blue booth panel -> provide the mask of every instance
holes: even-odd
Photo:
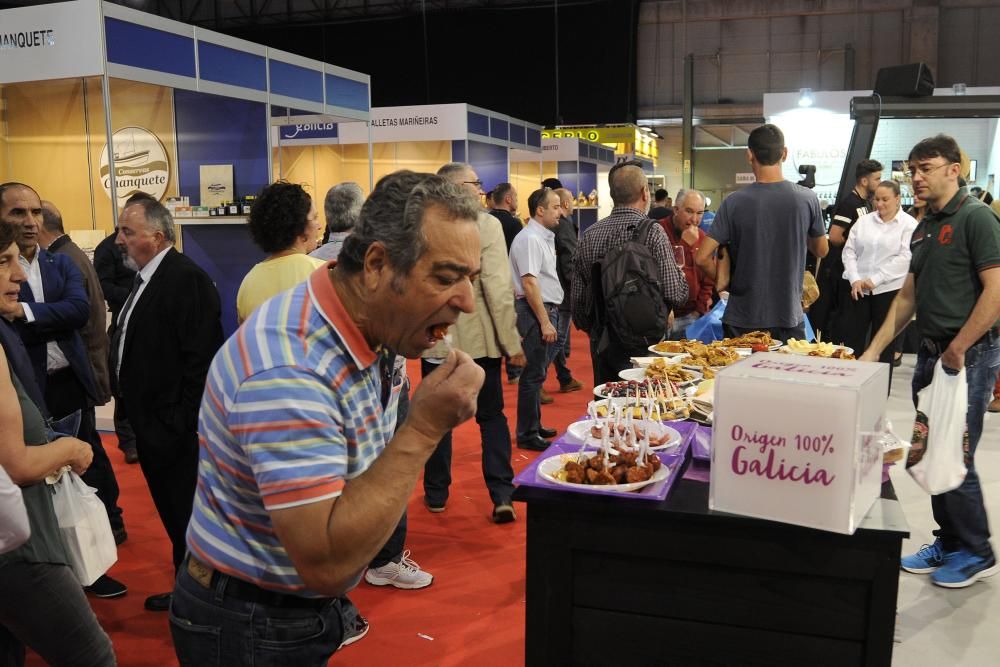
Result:
[[[171,74],[195,78],[195,65],[194,39],[113,18],[105,17],[105,38],[108,62]]]
[[[504,146],[489,144],[472,140],[468,141],[468,157],[467,162],[472,165],[483,184],[482,187],[485,192],[489,192],[500,183],[508,181],[508,149]]]

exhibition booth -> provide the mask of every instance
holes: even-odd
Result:
[[[610,214],[612,208],[607,175],[615,161],[613,150],[601,144],[577,138],[566,137],[562,138],[541,138],[541,154],[520,150],[511,150],[511,182],[518,191],[521,201],[525,202],[528,195],[540,186],[541,181],[547,178],[557,178],[576,198],[575,216],[581,233],[598,220]],[[522,214],[527,215],[531,213],[523,209]]]
[[[307,184],[321,197],[331,185],[346,181],[355,181],[368,193],[372,184],[387,174],[400,169],[434,173],[447,162],[469,162],[477,172],[485,192],[510,179],[509,154],[512,149],[535,154],[541,152],[541,127],[518,119],[463,103],[372,108],[369,122],[314,123],[288,117],[272,119],[272,129],[274,177]]]
[[[61,209],[67,230],[86,249],[91,249],[113,229],[119,211],[130,195],[142,190],[171,205],[181,230],[181,248],[213,277],[222,298],[224,327],[227,335],[236,328],[235,295],[242,277],[263,255],[252,243],[242,218],[209,218],[210,208],[255,194],[271,180],[269,133],[271,107],[296,110],[330,122],[367,121],[370,105],[369,76],[98,0],[75,1],[1,11],[0,19],[7,42],[0,54],[0,98],[5,121],[0,132],[0,181],[25,181]]]
[[[913,196],[905,163],[911,148],[922,139],[944,132],[954,137],[969,159],[968,184],[982,188],[997,197],[1000,192],[995,176],[1000,168],[1000,133],[998,129],[999,112],[985,113],[957,108],[950,112],[939,112],[927,101],[948,98],[957,105],[966,106],[970,100],[1000,94],[1000,87],[965,88],[963,95],[956,95],[952,89],[936,89],[932,97],[909,99],[908,104],[914,108],[902,115],[887,104],[880,109],[880,98],[867,91],[813,92],[810,106],[800,106],[800,93],[768,93],[763,96],[763,110],[765,119],[781,128],[785,136],[788,157],[783,166],[785,178],[792,181],[800,181],[799,165],[815,165],[815,192],[819,198],[833,204],[840,188],[855,128],[855,120],[852,116],[852,99],[869,98],[879,118],[868,156],[884,165],[883,177],[900,181],[904,206],[912,204]],[[853,165],[846,165],[852,175]]]

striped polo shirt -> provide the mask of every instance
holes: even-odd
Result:
[[[392,372],[392,363],[372,350],[339,299],[328,275],[334,261],[314,272],[307,281],[263,303],[217,353],[209,371],[199,417],[200,450],[197,489],[187,535],[188,548],[200,560],[225,573],[267,589],[309,597],[319,596],[306,588],[275,533],[268,512],[338,497],[348,481],[368,469],[391,437],[402,378]],[[387,389],[383,395],[383,372]]]

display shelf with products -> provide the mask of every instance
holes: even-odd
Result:
[[[275,137],[274,176],[308,184],[320,195],[333,185],[345,181],[355,181],[367,192],[381,177],[400,169],[434,173],[447,162],[468,162],[474,167],[486,193],[511,178],[509,152],[513,149],[537,153],[541,150],[540,126],[467,104],[466,103],[373,108],[370,123],[344,123],[317,127],[309,124],[282,124],[272,130]],[[368,167],[369,137],[371,142],[371,168]]]

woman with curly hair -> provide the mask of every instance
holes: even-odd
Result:
[[[254,203],[248,222],[253,240],[268,256],[253,267],[243,280],[237,296],[237,310],[239,322],[245,321],[256,308],[270,298],[302,282],[325,262],[307,255],[316,249],[319,238],[318,214],[311,198],[300,185],[279,181],[264,188]]]

